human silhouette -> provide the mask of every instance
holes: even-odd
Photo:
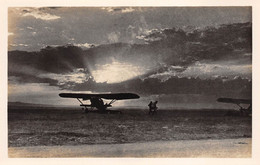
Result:
[[[151,100],[149,104],[148,103],[149,110],[149,114],[153,114],[151,115],[155,114],[158,108],[157,105],[158,101],[152,102]]]

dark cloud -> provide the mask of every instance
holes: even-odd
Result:
[[[138,93],[143,96],[155,95],[159,95],[166,94],[164,95],[179,94],[189,94],[212,95],[219,96],[219,97],[223,96],[238,97],[238,96],[246,98],[250,98],[252,91],[252,83],[250,80],[239,77],[231,80],[225,81],[221,78],[211,79],[189,78],[185,77],[183,78],[175,77],[171,77],[171,78],[163,82],[156,78],[147,78],[143,80],[139,78],[134,79],[130,80],[120,83],[113,84],[101,83],[97,83],[93,80],[89,79],[91,80],[79,84],[71,82],[59,87],[63,89],[68,89],[76,91],[82,91],[105,92],[133,92]]]
[[[20,73],[12,73],[8,75],[8,79],[9,83],[46,83],[50,85],[51,86],[57,86],[59,81],[55,80],[48,78],[41,78],[36,75],[31,75]]]
[[[234,58],[239,58],[244,57],[244,54],[252,51],[252,27],[251,23],[240,23],[236,24],[222,25],[219,27],[208,27],[204,29],[197,30],[197,29],[187,32],[182,29],[176,28],[161,30],[163,31],[153,33],[144,37],[145,41],[150,43],[155,50],[167,50],[172,49],[171,56],[179,56],[178,60],[172,58],[169,60],[173,63],[190,63],[195,61],[208,60],[216,60]],[[157,52],[158,54],[161,52]],[[155,49],[160,48],[162,49]],[[240,52],[237,51],[240,50]]]
[[[9,52],[8,55],[8,60],[9,66],[8,64],[9,71],[12,70],[15,65],[30,67],[37,69],[43,72],[56,73],[62,73],[71,72],[76,68],[86,68],[83,58],[83,53],[82,49],[74,46],[56,47],[49,47],[49,46],[37,52],[13,51]]]

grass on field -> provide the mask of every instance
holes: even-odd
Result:
[[[160,110],[155,116],[149,116],[147,110],[132,110],[126,109],[122,110],[123,114],[104,114],[90,113],[86,114],[79,110],[56,108],[8,108],[8,143],[9,147],[20,146],[55,145],[69,145],[92,144],[130,143],[135,142],[141,142],[161,140],[171,140],[216,139],[250,137],[252,136],[252,122],[251,117],[233,116],[225,116],[227,110]]]

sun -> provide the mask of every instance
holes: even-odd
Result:
[[[144,69],[142,67],[127,63],[115,61],[111,62],[113,63],[102,65],[96,65],[96,67],[97,69],[92,71],[92,73],[91,73],[94,79],[97,83],[101,83],[105,82],[110,83],[117,83],[125,81],[135,77],[143,74],[144,73]]]

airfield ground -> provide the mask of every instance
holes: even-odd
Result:
[[[251,117],[240,116],[236,115],[226,116],[227,110],[160,110],[155,116],[149,116],[147,110],[141,109],[120,109],[124,114],[104,114],[90,113],[86,114],[78,108],[68,108],[24,107],[8,107],[8,140],[9,152],[13,152],[15,148],[22,149],[28,147],[36,147],[40,148],[44,146],[48,147],[67,146],[72,146],[79,147],[83,145],[91,145],[95,144],[104,145],[109,145],[113,144],[121,146],[124,145],[163,142],[169,142],[168,144],[175,142],[180,143],[184,141],[191,143],[194,139],[194,145],[198,141],[208,141],[213,144],[214,140],[223,141],[228,141],[227,145],[232,143],[233,139],[250,139],[236,144],[248,144],[246,150],[250,152],[251,148],[252,126],[252,121]],[[162,148],[159,152],[163,152]]]
[[[74,157],[115,157],[154,158],[163,158],[167,157],[178,158],[250,158],[252,153],[251,149],[252,147],[252,142],[250,138],[239,138],[237,139],[221,139],[199,140],[187,140],[167,141],[139,142],[135,143],[113,144],[82,145],[78,145],[70,146],[72,145],[58,146],[41,146],[19,147],[9,147],[8,151],[9,153],[9,157],[26,157],[35,158],[35,157],[45,158]]]

